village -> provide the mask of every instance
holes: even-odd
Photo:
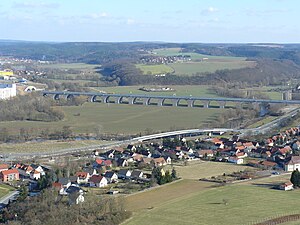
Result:
[[[241,139],[235,135],[231,137],[221,137],[183,138],[167,138],[162,140],[155,140],[146,143],[117,147],[105,152],[95,151],[85,156],[78,154],[73,158],[86,158],[82,161],[74,161],[73,167],[59,167],[51,166],[51,162],[42,164],[17,162],[9,164],[4,162],[0,166],[0,176],[2,184],[7,184],[17,189],[25,186],[29,189],[25,192],[34,197],[34,193],[39,194],[43,188],[54,188],[61,197],[67,199],[70,204],[78,204],[84,202],[84,196],[90,192],[96,192],[99,196],[108,194],[117,195],[124,195],[133,193],[177,180],[176,165],[187,166],[192,162],[205,161],[225,162],[240,165],[241,169],[235,173],[224,176],[223,171],[219,171],[221,177],[231,177],[231,179],[218,179],[218,177],[204,178],[198,177],[207,181],[226,183],[227,182],[246,180],[289,173],[300,168],[300,158],[299,154],[300,146],[300,128],[294,127],[269,138],[262,142]],[[276,188],[284,190],[293,190],[293,184],[288,180]],[[244,165],[255,167],[255,173],[243,170]],[[68,166],[72,163],[69,158]]]

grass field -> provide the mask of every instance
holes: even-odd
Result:
[[[248,128],[256,128],[268,123],[269,123],[279,117],[269,116],[268,116],[264,118],[263,119],[258,121],[255,123],[254,123],[247,127]]]
[[[14,188],[5,184],[0,184],[0,198],[1,198],[6,195],[11,191],[16,190]]]
[[[148,74],[152,75],[161,74],[171,73],[175,71],[169,66],[164,64],[155,65],[151,65],[137,64],[136,67],[142,70],[144,74]]]
[[[244,57],[240,57],[224,56],[216,56],[200,54],[193,52],[181,52],[182,49],[180,48],[163,48],[159,49],[155,49],[152,51],[158,55],[165,56],[188,55],[190,55],[192,60],[199,60],[204,58],[218,60],[223,60],[221,61],[228,60],[228,61],[235,60],[243,60],[247,59]]]
[[[240,170],[250,169],[251,167],[244,166],[227,163],[218,162],[200,161],[197,161],[193,162],[189,162],[189,166],[174,166],[177,172],[178,176],[183,178],[186,179],[194,179],[198,180],[201,178],[208,178],[212,176],[215,176],[220,175],[224,173],[228,174],[233,172],[242,171]]]
[[[61,121],[48,123],[48,122],[25,121],[3,122],[0,123],[0,128],[6,127],[11,132],[19,132],[19,128],[34,128],[33,132],[41,128],[60,129],[64,126],[70,126],[72,130],[78,133],[84,133],[95,132],[95,129],[101,130],[101,132],[107,133],[130,134],[144,134],[146,130],[161,131],[166,131],[172,129],[192,128],[197,127],[203,127],[208,122],[214,119],[218,114],[222,112],[222,109],[213,108],[209,109],[197,108],[173,107],[142,106],[138,105],[120,105],[112,104],[90,103],[86,103],[81,106],[60,107],[65,113],[65,118]]]
[[[6,153],[15,152],[19,153],[42,152],[49,152],[54,151],[71,148],[78,148],[93,145],[98,145],[110,143],[105,141],[91,140],[86,140],[84,141],[69,141],[65,142],[61,141],[55,141],[35,142],[31,142],[12,144],[0,144],[0,153]]]
[[[253,67],[255,64],[255,62],[251,61],[238,60],[218,61],[211,61],[207,60],[209,61],[197,62],[176,63],[175,63],[168,65],[174,69],[176,75],[185,75],[189,76],[194,75],[197,73],[202,73],[202,74],[207,72],[212,73],[216,71],[216,70],[220,70],[229,69],[229,70],[234,69],[238,69],[248,67]]]
[[[166,185],[161,186],[145,192],[141,192],[127,197],[128,210],[136,211],[143,210],[149,207],[155,207],[161,205],[162,201],[168,201],[176,198],[183,197],[201,190],[204,190],[214,185],[214,183],[204,182],[200,182],[198,178],[209,177],[219,175],[226,173],[231,173],[237,171],[244,170],[249,167],[244,166],[236,165],[228,163],[219,163],[211,162],[198,161],[194,162],[190,162],[187,166],[175,166],[177,173],[178,177],[183,178],[177,182]],[[172,168],[166,167],[167,170]]]
[[[100,66],[100,65],[89,64],[81,63],[56,63],[54,64],[40,64],[39,67],[42,68],[60,69],[69,70],[69,69],[84,70],[93,70]]]
[[[157,224],[201,224],[205,225],[226,224],[238,225],[245,224],[254,224],[268,219],[299,212],[299,204],[297,200],[300,190],[286,192],[270,188],[279,181],[288,180],[288,177],[275,177],[245,183],[229,185],[221,187],[208,187],[197,190],[193,193],[176,197],[172,200],[163,200],[151,209],[145,209],[134,214],[133,218],[125,223],[129,225],[142,224],[153,224],[153,220]],[[228,203],[226,206],[223,202],[224,198]]]
[[[176,75],[182,75],[187,76],[194,75],[197,73],[201,73],[214,72],[217,70],[232,69],[236,69],[255,66],[257,64],[253,61],[246,61],[245,57],[218,56],[205,55],[192,52],[181,52],[182,48],[166,48],[164,49],[155,49],[151,52],[156,55],[165,56],[190,55],[192,61],[186,62],[181,62],[173,63],[166,65],[145,65],[137,64],[136,66],[142,70],[146,74],[159,74],[176,71],[175,72]]]

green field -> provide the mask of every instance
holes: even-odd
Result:
[[[240,57],[224,56],[218,56],[206,55],[193,52],[182,52],[182,49],[180,48],[163,48],[159,49],[154,49],[152,52],[157,55],[163,56],[167,56],[186,55],[190,55],[192,60],[201,60],[204,58],[218,60],[222,60],[222,61],[226,60],[230,61],[233,60],[243,60],[247,59],[244,57]]]
[[[0,154],[14,152],[20,153],[41,152],[49,152],[54,151],[71,148],[78,148],[87,146],[96,145],[108,144],[109,142],[105,141],[93,140],[75,141],[71,141],[67,140],[69,141],[56,141],[34,142],[27,142],[23,143],[11,144],[3,143],[5,144],[0,144]]]
[[[33,132],[42,128],[57,129],[61,130],[63,126],[70,126],[72,130],[78,133],[94,133],[96,128],[97,129],[104,133],[127,134],[143,134],[149,131],[149,130],[158,132],[163,131],[186,128],[203,127],[206,123],[215,118],[222,110],[216,108],[208,109],[197,108],[177,107],[162,107],[152,106],[130,105],[102,104],[100,103],[86,103],[82,106],[74,106],[62,107],[62,109],[65,113],[65,117],[63,121],[47,123],[49,122],[24,121],[4,122],[0,122],[0,128],[6,127],[11,132],[19,132],[19,128],[34,128]]]
[[[204,161],[196,161],[194,162],[189,162],[189,166],[174,166],[177,172],[178,176],[183,178],[186,179],[193,179],[198,180],[201,178],[210,178],[211,176],[215,176],[220,175],[224,173],[228,174],[233,172],[242,171],[240,170],[250,169],[251,167],[241,165],[237,165],[229,163],[216,162]]]
[[[137,64],[136,66],[137,68],[142,70],[143,74],[151,75],[162,74],[172,73],[175,71],[169,66],[164,64],[152,65]]]
[[[201,74],[208,73],[212,73],[216,71],[216,70],[220,70],[229,69],[229,70],[234,69],[238,69],[248,67],[252,67],[256,64],[252,61],[237,60],[225,61],[211,61],[207,60],[209,61],[197,62],[176,63],[170,64],[168,65],[171,67],[175,70],[175,74],[178,75],[187,75],[189,76],[194,75],[197,73],[203,73]]]
[[[100,66],[100,65],[89,64],[81,63],[56,63],[54,64],[39,64],[38,67],[43,68],[60,69],[67,70],[71,69],[80,70],[93,70]]]
[[[11,191],[16,190],[14,188],[5,184],[0,184],[0,198],[1,198],[6,195]]]
[[[199,73],[211,73],[217,70],[232,69],[236,69],[248,67],[253,67],[257,64],[253,61],[246,61],[245,57],[220,56],[215,56],[199,54],[194,52],[181,52],[182,49],[178,48],[167,48],[163,49],[153,49],[152,54],[156,55],[165,56],[188,55],[190,56],[191,61],[185,62],[181,62],[171,63],[167,65],[145,65],[137,64],[136,66],[142,70],[144,74],[162,74],[167,72],[171,73],[175,72],[176,75],[190,76]]]
[[[176,225],[183,224],[201,224],[205,225],[228,224],[236,225],[247,224],[253,224],[264,221],[269,219],[300,212],[299,208],[299,204],[297,200],[300,191],[298,190],[287,192],[270,188],[277,184],[277,178],[273,179],[266,178],[269,182],[262,180],[245,183],[229,185],[221,187],[210,187],[200,189],[191,194],[177,197],[172,200],[163,201],[154,206],[150,209],[141,210],[134,214],[133,218],[125,223],[129,225],[142,224],[152,224],[154,220],[156,224],[172,224]],[[224,203],[224,198],[228,203],[226,206]],[[285,181],[289,179],[285,176]]]

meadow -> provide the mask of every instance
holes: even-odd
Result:
[[[255,64],[255,62],[251,61],[238,60],[218,61],[214,61],[206,60],[208,61],[198,62],[191,62],[177,63],[169,64],[170,67],[174,69],[176,75],[180,75],[189,76],[195,75],[198,73],[203,74],[208,73],[212,73],[218,70],[222,70],[227,69],[231,70],[232,69],[238,69],[248,67],[253,67]]]
[[[83,140],[65,141],[49,140],[51,141],[36,142],[14,143],[15,144],[10,143],[6,143],[0,144],[0,154],[14,152],[20,153],[41,152],[49,152],[53,151],[53,152],[64,149],[73,148],[77,148],[89,146],[94,145],[99,145],[106,144],[110,143],[108,141],[90,140]]]
[[[168,72],[175,72],[176,75],[190,76],[198,73],[202,74],[207,73],[212,73],[217,70],[232,69],[236,69],[255,66],[257,64],[253,61],[246,61],[246,58],[242,57],[222,56],[215,56],[199,54],[194,52],[181,52],[181,48],[166,48],[164,49],[155,49],[151,52],[156,55],[165,56],[188,55],[190,56],[191,61],[185,62],[181,62],[173,63],[166,65],[145,65],[137,64],[136,66],[142,70],[144,74],[160,74]]]
[[[0,184],[0,198],[1,198],[6,195],[11,191],[15,190],[14,188],[8,185],[4,184]]]
[[[205,225],[226,224],[238,225],[245,224],[253,224],[281,216],[300,212],[298,208],[298,201],[295,200],[299,194],[299,190],[287,192],[271,188],[277,185],[279,181],[287,181],[289,178],[289,176],[267,178],[244,183],[228,185],[219,187],[210,187],[200,188],[194,192],[184,195],[180,194],[176,197],[170,200],[163,200],[155,205],[153,204],[151,208],[145,208],[136,212],[132,218],[125,223],[126,225],[145,224],[152,224],[154,220],[156,224],[201,224]],[[146,207],[149,203],[145,201]],[[172,190],[168,190],[172,193]]]
[[[55,69],[70,70],[68,69],[80,70],[84,71],[85,70],[93,70],[100,66],[100,65],[89,64],[81,63],[55,63],[53,64],[39,64],[38,67],[43,68]]]
[[[137,64],[136,67],[141,70],[142,70],[143,74],[151,75],[162,74],[172,73],[175,71],[169,66],[164,64],[152,65]]]
[[[70,126],[75,133],[93,133],[97,130],[103,133],[126,134],[144,134],[150,131],[160,132],[169,130],[199,127],[204,127],[219,114],[223,111],[217,108],[204,109],[200,108],[174,107],[140,106],[142,105],[120,105],[112,104],[90,103],[86,103],[81,106],[72,106],[60,107],[65,114],[65,118],[61,121],[53,122],[26,121],[0,122],[0,128],[6,127],[8,131],[18,133],[20,128],[32,128],[33,132],[42,129],[48,128],[51,130],[61,130],[63,126]]]

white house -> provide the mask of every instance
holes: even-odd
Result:
[[[9,99],[17,95],[16,86],[16,84],[0,84],[0,99]]]
[[[285,191],[292,190],[293,190],[293,184],[291,182],[287,182],[285,183],[280,185],[279,188],[280,189]]]
[[[88,183],[89,177],[90,179],[90,174],[87,172],[77,172],[76,175],[77,179],[77,183],[80,184],[84,184]]]
[[[30,175],[30,179],[37,180],[41,178],[41,173],[39,171],[35,170],[34,170],[32,171],[31,171]]]
[[[111,171],[107,171],[104,175],[105,178],[107,179],[108,183],[114,183],[118,182],[118,175],[115,173]]]
[[[243,164],[244,161],[243,158],[233,157],[229,157],[228,159],[228,163],[229,162],[237,164]]]
[[[285,171],[290,172],[291,172],[297,169],[300,170],[300,156],[291,156],[291,157],[285,164]]]
[[[123,179],[130,178],[132,172],[130,170],[126,169],[121,169],[118,173],[118,177],[119,179]]]
[[[108,181],[107,180],[104,176],[98,175],[93,175],[89,180],[90,186],[93,187],[106,187],[108,185]]]

